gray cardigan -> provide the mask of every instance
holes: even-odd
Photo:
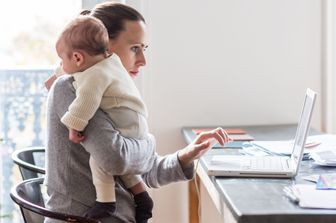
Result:
[[[89,154],[99,163],[100,167],[114,175],[135,174],[142,174],[145,183],[150,187],[157,187],[176,181],[191,179],[194,173],[193,165],[186,169],[182,170],[176,153],[165,156],[160,156],[155,153],[155,142],[154,137],[150,135],[147,139],[141,140],[137,140],[123,137],[114,129],[112,121],[109,118],[102,110],[98,110],[95,115],[90,121],[84,132],[86,139],[82,144],[74,144],[69,141],[67,128],[60,122],[60,118],[64,115],[75,96],[75,91],[72,85],[73,78],[69,76],[64,76],[57,81],[51,88],[48,96],[47,111],[47,139],[46,162],[46,178],[45,183],[48,189],[48,194],[51,195],[47,203],[48,207],[56,211],[77,215],[81,215],[95,202],[95,191],[92,181],[89,165]],[[134,205],[132,197],[125,189],[121,182],[117,179],[116,191],[117,201],[116,217],[103,222],[134,222]]]

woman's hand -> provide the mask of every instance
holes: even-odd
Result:
[[[191,165],[193,161],[199,158],[211,148],[212,148],[212,146],[218,142],[223,146],[225,143],[231,141],[230,137],[228,135],[223,129],[219,127],[210,131],[202,132],[197,136],[195,140],[186,147],[178,152],[178,157],[181,164],[182,168],[186,168]]]

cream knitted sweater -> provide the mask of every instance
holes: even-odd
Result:
[[[84,129],[99,107],[108,113],[112,110],[118,108],[129,108],[145,118],[143,120],[147,119],[147,110],[138,90],[133,81],[126,70],[123,66],[119,57],[115,53],[109,57],[101,61],[84,71],[72,74],[75,80],[74,82],[74,86],[76,90],[76,98],[70,105],[68,110],[61,119],[62,123],[68,127],[80,131],[84,130]],[[127,117],[133,119],[133,121],[139,124],[139,120],[138,117]],[[147,125],[146,121],[145,123],[140,123],[140,125],[144,124]]]

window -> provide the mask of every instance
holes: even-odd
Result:
[[[2,27],[0,46],[0,67],[3,68],[22,66],[37,67],[55,65],[58,59],[54,49],[54,44],[58,34],[66,23],[71,18],[77,15],[81,7],[81,0],[60,0],[56,1],[48,0],[38,0],[30,1],[18,0],[16,1],[4,1],[0,2],[2,10],[0,24],[1,29]]]
[[[58,35],[68,21],[80,12],[82,5],[82,0],[37,0],[31,1],[21,0],[11,1],[7,0],[0,3],[2,11],[0,15],[0,25],[1,29],[0,44],[0,107],[1,111],[0,120],[0,136],[3,140],[0,149],[0,171],[2,175],[1,181],[0,222],[5,223],[11,223],[22,222],[21,214],[18,212],[16,207],[9,197],[9,191],[13,184],[22,179],[16,166],[14,166],[10,156],[13,150],[29,146],[33,146],[44,145],[45,125],[45,111],[46,97],[47,93],[43,86],[43,82],[51,73],[54,66],[58,64],[58,60],[54,45]]]

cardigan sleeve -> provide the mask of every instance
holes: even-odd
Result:
[[[87,126],[88,122],[93,116],[98,109],[101,103],[101,101],[110,81],[107,76],[103,73],[96,74],[85,72],[76,73],[74,77],[76,82],[75,81],[76,88],[76,97],[70,105],[68,110],[61,119],[61,122],[69,128],[74,129],[78,131],[82,131]]]

